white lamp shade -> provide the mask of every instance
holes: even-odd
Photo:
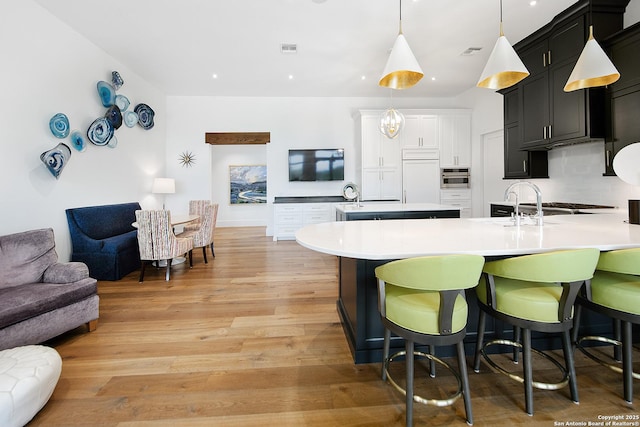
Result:
[[[590,36],[564,88],[565,92],[586,88],[604,86],[614,83],[620,78],[619,72],[593,36],[592,26],[590,29]]]
[[[403,128],[405,120],[403,115],[398,111],[392,108],[391,108],[382,113],[380,120],[380,131],[386,136],[391,139],[395,138]]]
[[[388,87],[394,89],[405,89],[413,86],[418,83],[423,76],[423,73],[403,34],[399,33],[389,57],[382,76],[379,82],[379,86]]]
[[[505,36],[501,35],[496,42],[479,80],[477,84],[478,87],[487,88],[497,90],[503,89],[512,86],[528,76],[529,72]]]
[[[613,168],[617,176],[626,183],[636,186],[640,186],[640,167],[638,166],[640,163],[640,143],[633,143],[622,148],[615,156],[613,160]]]
[[[152,193],[161,194],[171,194],[175,193],[175,180],[171,178],[155,178],[153,182],[152,189]]]

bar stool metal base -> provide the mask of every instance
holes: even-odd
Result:
[[[506,345],[521,349],[523,344],[509,340],[501,339],[495,339],[484,343],[480,351],[481,354],[487,363],[494,369],[499,372],[520,383],[524,383],[524,378],[521,377],[506,370],[493,361],[486,352],[486,348],[495,345]],[[563,376],[562,380],[556,383],[547,383],[535,381],[532,381],[532,386],[539,389],[548,390],[557,390],[566,386],[569,382],[569,375],[564,366],[547,354],[537,349],[531,348],[531,351],[543,357],[554,364],[561,372]]]
[[[457,392],[447,399],[428,399],[414,394],[413,399],[415,402],[439,407],[450,406],[462,396],[462,380],[456,371],[446,362],[433,355],[417,351],[413,351],[414,356],[420,356],[435,362],[447,368],[455,377],[458,385]],[[391,385],[397,390],[405,396],[406,396],[406,390],[396,383],[395,381],[389,373],[389,364],[396,358],[402,356],[406,356],[406,351],[402,350],[391,355],[384,362],[384,368],[386,377]]]
[[[600,342],[616,346],[621,346],[623,342],[616,340],[601,336],[584,336],[579,339],[576,343],[576,345],[581,352],[594,361],[602,365],[607,367],[615,372],[622,374],[623,373],[623,369],[617,365],[608,362],[598,357],[591,352],[586,349],[582,344],[583,341],[593,341]],[[632,377],[635,379],[640,379],[640,373],[632,372]]]

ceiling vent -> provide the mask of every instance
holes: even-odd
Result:
[[[286,43],[282,43],[281,46],[281,53],[286,54],[297,53],[297,44]]]
[[[461,53],[461,56],[469,56],[477,54],[478,52],[482,50],[482,47],[470,47]]]

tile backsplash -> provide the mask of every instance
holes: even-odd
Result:
[[[548,153],[550,179],[542,179],[530,180],[541,188],[544,201],[587,203],[619,206],[626,209],[629,199],[640,199],[640,187],[631,185],[614,176],[603,176],[604,168],[604,151],[603,142],[592,142],[563,147],[555,148]],[[522,195],[529,200],[529,195]]]

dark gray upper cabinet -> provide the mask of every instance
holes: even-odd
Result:
[[[511,179],[534,178],[548,178],[548,164],[546,151],[526,151],[522,146],[522,138],[519,124],[520,122],[520,93],[518,87],[513,87],[503,91],[504,101],[504,179]]]
[[[602,39],[622,29],[624,9],[630,0],[584,0],[578,2],[555,17],[551,22],[518,43],[514,47],[529,70],[531,74],[517,85],[519,101],[519,131],[521,149],[533,151],[538,150],[547,150],[555,146],[577,143],[605,138],[606,121],[605,94],[604,88],[585,89],[567,93],[563,90],[569,76],[587,40],[589,24],[593,23],[596,38]],[[505,135],[509,132],[505,123]],[[513,123],[510,127],[513,133]]]
[[[621,75],[620,79],[608,88],[606,101],[608,122],[605,146],[605,175],[615,175],[612,164],[615,156],[621,149],[630,144],[640,142],[640,120],[638,120],[638,112],[640,112],[640,62],[637,58],[640,54],[640,23],[635,24],[605,40],[602,45]]]

